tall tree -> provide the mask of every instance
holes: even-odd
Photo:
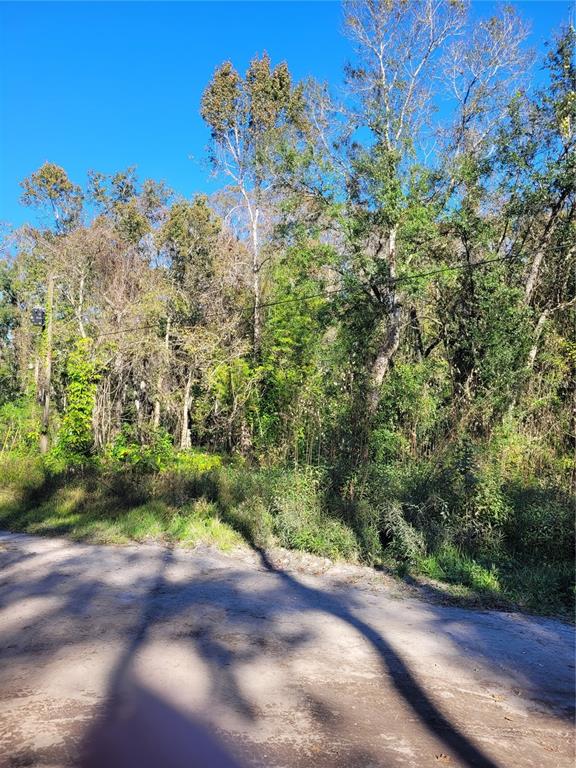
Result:
[[[268,54],[253,59],[243,79],[229,62],[225,62],[217,69],[202,98],[201,113],[212,133],[211,160],[214,168],[228,177],[241,196],[242,204],[248,220],[249,244],[252,260],[253,326],[253,345],[255,353],[259,351],[261,332],[261,310],[262,270],[266,260],[263,255],[262,228],[263,207],[268,185],[270,151],[281,135],[291,125],[296,125],[301,119],[301,89],[293,86],[288,66],[283,62],[272,69]]]
[[[49,214],[57,234],[62,234],[71,230],[79,221],[82,209],[83,197],[80,187],[72,183],[63,168],[53,163],[46,162],[42,166],[23,181],[21,185],[23,189],[21,200],[24,205],[36,208]]]

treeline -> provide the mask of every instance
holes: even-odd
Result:
[[[524,24],[510,8],[472,25],[462,2],[347,2],[344,23],[356,51],[336,97],[329,86],[312,80],[295,84],[285,63],[274,66],[266,55],[255,58],[243,77],[228,61],[216,70],[199,106],[211,133],[209,159],[224,184],[218,194],[183,199],[155,180],[139,181],[133,168],[109,176],[93,171],[82,189],[56,164],[46,163],[22,183],[24,203],[44,213],[45,224],[8,233],[0,277],[0,448],[5,452],[43,450],[50,466],[84,468],[106,460],[160,470],[176,452],[196,448],[244,460],[247,466],[315,467],[321,474],[322,509],[354,530],[360,552],[372,560],[388,549],[409,560],[451,547],[482,557],[512,556],[568,563],[573,539],[572,496],[576,474],[576,162],[575,29],[560,29],[543,62],[532,62]]]

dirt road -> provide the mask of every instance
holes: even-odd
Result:
[[[5,766],[76,766],[93,723],[126,722],[127,740],[140,755],[134,764],[168,768],[170,744],[190,744],[187,759],[173,764],[216,766],[199,760],[202,750],[192,734],[212,734],[241,765],[283,768],[302,766],[354,768],[413,766],[560,768],[573,765],[574,632],[571,627],[555,621],[502,613],[476,612],[416,600],[391,581],[366,580],[359,569],[333,568],[318,576],[288,570],[262,553],[170,550],[151,545],[123,548],[96,546],[3,533],[0,537],[0,765]],[[172,721],[179,738],[169,736]]]

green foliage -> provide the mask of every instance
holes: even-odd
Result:
[[[222,458],[220,455],[203,452],[195,449],[189,449],[184,451],[180,451],[175,454],[173,463],[170,465],[175,471],[179,472],[204,473],[222,466]]]
[[[504,522],[504,533],[508,547],[513,554],[519,558],[525,558],[533,562],[547,563],[562,561],[569,562],[574,552],[575,538],[574,498],[556,488],[548,488],[536,485],[528,486],[515,484],[505,489],[512,511]]]
[[[229,524],[223,520],[217,506],[212,502],[208,502],[205,498],[200,498],[171,516],[167,532],[169,537],[187,546],[195,546],[202,543],[214,545],[223,550],[229,550],[242,544],[241,530]]]
[[[301,120],[301,95],[299,89],[293,89],[290,73],[285,62],[272,69],[268,55],[264,54],[261,58],[255,57],[251,62],[243,80],[228,60],[217,69],[202,98],[201,114],[211,130],[213,141],[224,143],[227,136],[238,137],[244,151],[254,152],[257,166],[262,158],[257,155],[265,150],[264,141],[270,140],[272,132],[288,122]]]
[[[116,231],[130,243],[136,244],[163,218],[162,211],[172,193],[163,182],[146,179],[141,186],[138,180],[135,167],[130,167],[124,170],[108,175],[92,170],[88,172],[88,197],[98,210],[113,220]]]
[[[319,364],[322,340],[326,322],[326,302],[322,295],[322,285],[314,275],[330,255],[326,249],[313,244],[290,249],[285,260],[276,266],[273,275],[276,296],[289,300],[270,308],[262,342],[261,358],[262,392],[259,403],[260,444],[268,448],[273,443],[287,444],[294,459],[306,454],[311,422],[318,421],[319,409],[323,408],[324,389]],[[305,302],[296,301],[300,296],[317,296]]]
[[[569,620],[573,620],[575,591],[574,586],[574,567],[570,560],[551,562],[542,562],[538,560],[525,561],[511,560],[500,567],[499,576],[503,594],[509,598],[513,605],[521,609],[537,613],[562,614]]]
[[[18,398],[18,381],[16,373],[16,356],[11,341],[15,330],[18,324],[18,302],[16,284],[16,271],[12,263],[0,261],[0,406],[13,398]]]
[[[68,465],[82,465],[90,459],[93,447],[92,416],[96,398],[98,375],[98,363],[90,357],[90,339],[82,338],[77,340],[68,358],[66,368],[66,408],[63,414],[55,448],[53,449],[54,457],[65,461]]]
[[[454,585],[454,595],[485,594],[489,605],[515,605],[538,612],[570,612],[573,598],[573,572],[564,547],[570,547],[569,540],[555,548],[557,531],[564,532],[570,509],[561,505],[570,500],[557,498],[555,508],[544,494],[536,493],[530,498],[516,498],[510,489],[516,522],[506,521],[506,531],[519,538],[512,547],[519,561],[498,552],[489,557],[474,556],[450,540],[433,539],[432,529],[446,514],[446,508],[438,498],[420,506],[392,501],[376,510],[362,500],[355,505],[353,527],[343,522],[335,506],[329,511],[322,472],[307,470],[251,469],[217,464],[208,469],[171,469],[152,474],[134,474],[118,467],[86,474],[82,480],[71,480],[65,475],[47,474],[39,457],[34,459],[5,453],[0,458],[0,524],[33,533],[55,533],[105,543],[153,540],[178,542],[188,547],[207,542],[227,550],[244,542],[264,548],[275,543],[334,559],[355,559],[360,555],[369,562],[393,564],[403,573],[422,574],[438,582]],[[403,481],[389,479],[388,487],[399,492]]]
[[[40,433],[40,409],[37,403],[26,397],[21,398],[0,405],[0,453],[9,452],[15,455],[26,455],[37,451]]]
[[[171,437],[164,429],[150,430],[144,439],[132,425],[126,424],[108,448],[106,458],[119,465],[140,473],[148,473],[162,470],[168,468],[174,462],[174,451]]]
[[[356,219],[354,236],[358,236],[362,229],[375,223],[384,228],[389,228],[398,224],[404,207],[404,197],[399,172],[400,154],[395,150],[387,149],[381,142],[377,142],[373,147],[363,150],[357,149],[354,161],[354,170],[356,174],[354,192],[354,202],[361,201],[367,202],[370,213]]]
[[[137,189],[136,168],[132,166],[123,171],[119,171],[109,176],[92,170],[88,172],[88,194],[92,202],[105,211],[120,205],[127,204],[137,196]]]
[[[212,130],[213,138],[217,140],[224,136],[227,132],[233,129],[236,123],[238,111],[241,107],[240,101],[241,97],[241,79],[230,61],[226,61],[215,72],[212,82],[205,92],[202,99],[202,116]]]
[[[224,508],[223,515],[224,519],[234,530],[238,531],[249,544],[258,547],[266,547],[273,543],[274,518],[265,500],[261,496],[256,495],[247,497],[238,503]]]
[[[115,206],[116,226],[119,233],[129,242],[135,244],[139,243],[144,236],[151,231],[151,227],[145,216],[139,208],[137,201],[133,199],[126,203],[120,203]]]
[[[524,375],[523,364],[528,355],[531,333],[530,311],[523,302],[520,291],[516,288],[506,285],[500,268],[463,274],[454,290],[446,293],[451,308],[447,307],[446,336],[448,359],[454,373],[455,394],[472,393],[479,399],[484,397],[483,409],[487,418],[492,419],[493,409],[498,413],[510,400],[511,396],[517,389]],[[484,399],[487,392],[490,399]]]
[[[213,272],[213,256],[217,239],[221,230],[221,223],[208,206],[206,197],[198,194],[191,203],[185,201],[177,202],[172,206],[165,222],[156,235],[157,244],[166,250],[171,260],[171,268],[174,278],[183,289],[193,295],[204,287],[206,277]]]
[[[264,180],[270,176],[276,166],[284,163],[284,149],[306,131],[307,119],[302,87],[293,85],[289,69],[284,61],[272,69],[267,53],[251,61],[243,79],[228,60],[218,67],[203,94],[201,104],[201,114],[211,131],[212,144],[210,150],[210,158],[214,167],[232,177],[243,190],[243,196],[255,191],[257,199],[261,192]]]
[[[322,505],[322,475],[310,468],[303,471],[279,474],[274,480],[271,499],[274,530],[281,544],[289,548],[305,550],[324,557],[354,559],[357,555],[357,543],[353,533],[343,522],[330,516]]]
[[[12,488],[19,492],[33,490],[42,486],[46,478],[46,474],[42,463],[39,456],[30,455],[26,456],[19,452],[2,451],[0,454],[0,489],[8,489]]]
[[[383,506],[380,515],[380,524],[379,529],[388,541],[387,552],[400,561],[415,562],[421,557],[425,550],[425,539],[422,531],[416,529],[411,523],[407,521],[400,503],[394,501]]]
[[[444,33],[460,60],[454,86],[467,96],[441,128],[445,139],[430,160],[420,146],[423,117],[435,119],[426,102],[441,103],[434,69],[444,54],[427,48],[436,13],[459,28],[462,3],[440,3],[429,15],[415,13],[412,2],[347,5],[347,27],[358,43],[358,58],[347,70],[348,95],[342,109],[331,100],[328,85],[293,83],[287,64],[272,66],[268,56],[255,57],[242,77],[229,61],[218,67],[202,98],[201,112],[211,132],[211,163],[232,183],[212,197],[173,200],[165,185],[149,179],[140,184],[133,167],[109,175],[91,171],[86,194],[99,214],[89,225],[81,221],[83,193],[59,166],[47,162],[23,182],[23,202],[51,213],[52,231],[24,229],[6,241],[0,276],[0,468],[3,472],[1,523],[36,532],[56,532],[108,541],[158,540],[282,546],[394,567],[533,609],[565,609],[570,597],[574,539],[574,407],[576,372],[575,166],[574,29],[563,29],[546,59],[543,88],[524,94],[512,81],[524,58],[512,13],[481,21],[469,40]],[[35,459],[46,395],[54,446],[46,457]],[[44,330],[31,327],[30,308],[51,304]],[[413,83],[404,77],[409,58],[423,61]],[[203,448],[176,450],[190,442]],[[382,81],[382,61],[391,77]]]

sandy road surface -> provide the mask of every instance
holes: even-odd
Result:
[[[251,552],[223,555],[211,550],[168,550],[150,545],[122,548],[74,544],[64,540],[0,534],[0,765],[5,766],[77,766],[87,732],[101,718],[139,709],[125,704],[143,695],[186,727],[214,734],[242,765],[281,768],[301,766],[356,768],[408,766],[453,766],[561,768],[573,765],[574,632],[571,627],[555,621],[430,604],[402,593],[393,583],[359,580],[353,569],[334,568],[318,576],[285,570],[266,556]],[[140,766],[168,766],[168,757],[154,757],[165,736],[154,730],[164,717],[151,716],[144,727],[137,725]],[[194,745],[183,764],[197,765]]]

